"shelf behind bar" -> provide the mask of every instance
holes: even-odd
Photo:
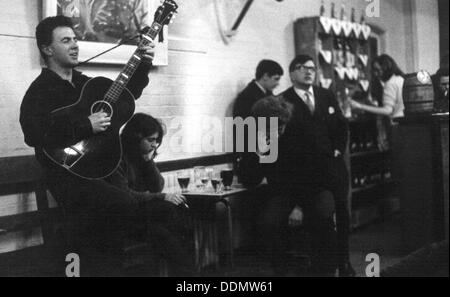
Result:
[[[353,188],[352,191],[353,194],[358,193],[376,188],[381,187],[385,187],[393,185],[397,183],[396,181],[392,180],[385,180],[387,181],[377,183],[369,184],[362,187]]]
[[[378,155],[385,154],[389,153],[389,150],[383,151],[376,149],[374,150],[365,151],[359,152],[354,152],[350,154],[351,158],[363,157],[365,156]]]

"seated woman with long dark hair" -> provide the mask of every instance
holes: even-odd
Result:
[[[137,112],[125,126],[121,134],[123,155],[119,168],[107,179],[110,183],[128,192],[141,205],[140,209],[141,213],[136,215],[137,223],[142,226],[138,235],[141,240],[148,240],[156,250],[162,254],[169,261],[169,267],[174,275],[184,275],[191,274],[192,270],[191,256],[187,253],[188,247],[182,245],[181,242],[191,242],[183,239],[187,232],[182,218],[185,214],[185,197],[179,194],[162,193],[164,181],[154,161],[158,149],[162,142],[164,132],[162,124],[156,119],[149,115]]]

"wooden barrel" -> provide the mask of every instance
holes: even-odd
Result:
[[[421,72],[409,74],[406,74],[403,89],[403,99],[405,107],[405,114],[409,114],[428,113],[432,112],[434,107],[434,91],[431,79],[428,73],[422,70]]]

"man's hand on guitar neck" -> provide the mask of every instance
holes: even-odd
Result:
[[[155,52],[155,44],[153,43],[148,44],[150,45],[144,46],[140,46],[139,49],[143,54],[142,53],[143,60],[142,60],[143,62],[148,64],[151,65],[154,58]]]
[[[88,117],[90,121],[92,126],[92,130],[94,134],[105,131],[110,125],[111,123],[111,119],[105,112],[101,111],[101,112],[94,113],[92,114]]]

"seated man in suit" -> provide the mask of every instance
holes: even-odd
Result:
[[[311,235],[311,274],[333,276],[338,266],[340,275],[352,275],[348,259],[348,234],[349,222],[347,206],[348,175],[342,155],[347,145],[347,123],[340,110],[333,93],[325,89],[313,87],[316,69],[313,58],[302,55],[295,58],[290,65],[290,75],[293,86],[281,94],[289,110],[290,118],[283,133],[279,139],[278,161],[271,164],[262,164],[255,155],[242,162],[243,171],[251,173],[242,181],[247,184],[258,183],[263,175],[267,176],[267,181],[271,185],[272,197],[265,212],[265,217],[268,240],[272,244],[271,251],[272,265],[276,274],[284,274],[287,261],[286,253],[289,228],[304,225]],[[336,209],[337,227],[339,233],[337,237],[333,217]]]

